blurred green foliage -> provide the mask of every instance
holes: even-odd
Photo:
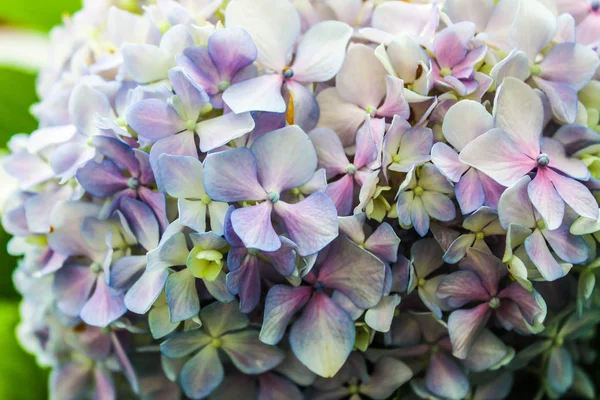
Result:
[[[33,73],[20,71],[10,68],[0,68],[0,147],[5,147],[7,140],[15,133],[23,132],[28,133],[35,129],[37,125],[35,118],[29,113],[29,108],[37,99],[35,91],[35,76]]]
[[[81,0],[0,0],[0,20],[9,24],[46,31],[61,22],[62,15],[66,13],[71,14],[75,11],[81,8]]]
[[[33,357],[25,353],[20,346],[16,343],[15,334],[15,328],[19,320],[18,303],[14,301],[0,301],[0,350],[2,354],[0,361],[0,399],[7,400],[28,400],[43,399],[47,397],[47,371],[41,369],[37,366]]]
[[[40,369],[31,355],[25,353],[18,343],[15,334],[15,329],[19,319],[19,296],[12,283],[12,272],[16,265],[17,259],[9,255],[6,248],[10,236],[0,227],[0,352],[2,356],[0,360],[0,400],[34,400],[47,398],[47,379],[48,371]],[[0,147],[4,147],[12,134],[22,132],[30,132],[38,125],[29,112],[30,105],[36,101],[35,86],[35,76],[31,73],[0,67]]]
[[[25,353],[17,342],[14,330],[19,320],[18,295],[12,284],[12,272],[16,264],[16,259],[7,254],[6,245],[10,236],[0,229],[0,351],[0,400],[34,400],[47,398],[47,379],[48,371],[40,369],[31,355]],[[35,75],[30,72],[21,71],[11,68],[0,66],[0,147],[5,147],[12,133],[28,133],[35,129],[37,122],[29,112],[29,108],[37,99],[35,89]],[[45,32],[61,22],[64,13],[71,14],[81,7],[81,0],[0,0],[0,25],[6,25],[37,30]]]

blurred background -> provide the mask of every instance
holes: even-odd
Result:
[[[37,101],[35,86],[36,71],[42,66],[48,54],[46,44],[48,33],[53,26],[59,24],[64,14],[71,14],[81,7],[81,0],[0,0],[0,149],[4,149],[11,135],[15,133],[28,133],[36,128],[37,122],[29,112],[30,105]],[[15,329],[19,319],[19,296],[12,285],[12,272],[16,264],[16,259],[7,254],[6,247],[9,237],[0,226],[0,400],[12,400],[47,399],[47,371],[40,369],[32,356],[24,352],[16,340]],[[0,200],[10,189],[0,179]]]

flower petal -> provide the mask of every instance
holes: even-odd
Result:
[[[346,101],[339,95],[337,88],[328,88],[317,94],[317,99],[320,109],[320,118],[316,127],[323,128],[329,128],[336,132],[340,138],[344,146],[351,146],[355,141],[356,133],[360,125],[364,122],[367,115],[365,110],[354,104]]]
[[[261,289],[260,275],[257,266],[258,262],[256,257],[246,257],[244,263],[227,274],[226,283],[228,290],[234,295],[238,295],[240,300],[240,311],[244,313],[248,313],[254,310],[260,301]],[[228,255],[228,264],[231,270],[233,265],[229,261],[235,249],[232,249]]]
[[[315,25],[305,33],[298,46],[293,66],[292,66],[294,73],[293,79],[302,82],[322,82],[327,81],[334,77],[342,65],[346,52],[346,47],[351,37],[353,32],[351,27],[344,23],[339,21],[325,21]]]
[[[194,122],[198,119],[201,109],[209,103],[210,99],[207,93],[185,73],[183,69],[179,67],[176,67],[169,70],[168,74],[170,82],[183,109],[181,111],[185,114],[185,118]]]
[[[285,86],[284,97],[288,104],[293,100],[293,110],[289,104],[285,116],[289,119],[288,123],[291,125],[297,125],[301,128],[306,131],[312,130],[316,126],[320,116],[320,109],[313,90],[311,84],[302,84],[293,80],[288,80]]]
[[[57,306],[60,311],[71,317],[77,317],[88,298],[93,288],[96,277],[94,273],[86,266],[66,266],[56,272],[53,284],[53,289],[56,294]]]
[[[197,124],[196,130],[200,138],[200,151],[207,152],[215,149],[243,136],[254,129],[255,123],[250,113],[246,112],[238,114],[231,112],[218,117],[202,121]]]
[[[253,330],[246,330],[244,331],[227,334],[222,337],[222,349],[230,358],[236,367],[242,372],[246,374],[257,374],[265,372],[273,368],[283,360],[284,354],[277,347],[267,345],[260,341],[258,332]]]
[[[527,2],[518,2],[516,17],[510,30],[508,39],[511,46],[523,50],[529,58],[530,62],[534,62],[536,57],[540,51],[550,43],[555,34],[557,24],[555,15],[542,3],[525,1]]]
[[[574,123],[577,117],[578,111],[578,99],[577,92],[566,83],[549,81],[536,76],[532,78],[540,90],[544,92],[548,99],[552,108],[552,111],[558,120],[568,123]]]
[[[318,128],[313,130],[308,134],[312,142],[316,152],[318,160],[318,167],[326,169],[328,179],[345,172],[345,167],[350,163],[344,151],[343,145],[339,138],[333,130],[326,128]]]
[[[181,386],[186,395],[192,398],[202,398],[206,397],[216,389],[222,382],[224,375],[223,367],[216,348],[212,346],[206,346],[197,354],[186,362],[180,374],[180,378]]]
[[[558,228],[554,230],[544,230],[541,232],[550,245],[553,251],[563,260],[570,263],[578,264],[582,263],[588,259],[589,253],[588,247],[583,237],[572,235],[569,231],[569,227],[563,224]]]
[[[211,343],[211,337],[201,329],[192,330],[178,333],[160,344],[160,350],[163,355],[169,358],[181,358],[191,354]]]
[[[234,230],[247,248],[254,248],[266,251],[275,251],[281,247],[281,242],[272,225],[271,216],[273,205],[270,201],[266,201],[255,206],[244,207],[236,210],[231,214],[231,222]]]
[[[381,300],[385,275],[385,266],[381,261],[370,253],[362,249],[346,237],[341,237],[330,248],[327,259],[323,261],[316,280],[323,282],[326,287],[338,290],[351,299],[353,303],[360,308],[365,309],[375,306]]]
[[[105,327],[124,314],[127,310],[122,295],[116,295],[110,292],[110,288],[106,284],[102,276],[99,276],[96,282],[96,287],[92,295],[81,310],[80,317],[87,324],[100,327]]]
[[[123,174],[120,168],[112,160],[106,159],[99,163],[93,161],[89,161],[82,167],[77,170],[76,176],[77,180],[86,191],[95,197],[104,198],[111,196],[119,191],[127,188],[128,180]]]
[[[204,172],[204,185],[207,193],[211,199],[218,201],[230,202],[250,200],[260,200],[266,198],[266,193],[258,181],[257,172],[257,165],[256,158],[250,149],[246,148],[230,149],[223,152],[209,154],[205,159]]]
[[[487,111],[484,106],[475,101],[469,100],[463,100],[450,107],[444,118],[442,129],[445,138],[456,150],[460,151],[474,139],[493,128],[493,118]]]
[[[485,202],[486,196],[482,185],[479,179],[479,173],[474,168],[470,168],[460,179],[455,186],[456,198],[463,214],[469,214],[480,208]]]
[[[248,32],[240,28],[226,28],[217,30],[209,37],[208,44],[208,52],[211,58],[220,74],[220,79],[223,81],[231,82],[237,73],[253,63],[257,57],[258,51]]]
[[[385,399],[390,397],[402,385],[411,379],[413,375],[412,370],[403,362],[390,357],[384,357],[375,364],[375,369],[370,378],[370,382],[361,384],[360,389],[360,393],[364,394],[374,399]]]
[[[522,152],[530,157],[535,159],[539,155],[540,149],[540,138],[543,125],[543,107],[540,98],[530,86],[515,78],[509,77],[504,80],[502,84],[498,89],[496,96],[494,110],[494,121],[496,126],[504,131],[510,139],[520,147]]]
[[[96,149],[98,151],[113,161],[123,169],[127,169],[133,176],[138,176],[140,172],[140,163],[137,159],[135,153],[132,148],[123,142],[115,138],[98,135],[93,137],[92,138],[92,144]]]
[[[542,71],[539,76],[545,80],[568,83],[575,91],[581,90],[591,79],[598,68],[600,63],[598,57],[592,49],[577,43],[559,43],[550,50],[539,65]]]
[[[447,355],[442,352],[437,352],[431,356],[429,367],[426,372],[425,381],[427,389],[437,396],[454,400],[464,399],[468,395],[469,389],[469,382],[465,374],[455,361]]]
[[[476,340],[471,349],[468,356],[463,362],[471,371],[477,372],[481,372],[492,369],[508,355],[509,349],[502,340],[501,340],[489,331],[484,329]]]
[[[289,126],[263,135],[252,144],[251,149],[257,160],[259,180],[267,192],[275,191],[279,193],[302,185],[311,179],[317,167],[317,156],[310,138],[297,126]]]
[[[501,184],[506,186],[510,186],[534,168],[535,168],[535,160],[529,157],[521,151],[521,147],[510,139],[504,132],[499,129],[494,129],[478,137],[467,145],[459,155],[459,160],[482,171]],[[539,154],[539,150],[535,157]]]
[[[394,295],[386,296],[382,297],[380,302],[374,307],[366,311],[365,316],[365,323],[371,328],[379,332],[388,332],[390,329],[396,307],[400,304],[400,296],[396,294]]]
[[[164,191],[159,166],[159,157],[164,154],[183,156],[198,158],[195,142],[195,134],[191,131],[183,131],[181,133],[158,140],[152,147],[150,151],[149,158],[150,163],[155,176],[157,185],[160,191]]]
[[[227,332],[244,329],[249,325],[248,317],[239,311],[237,302],[233,301],[228,303],[214,302],[207,306],[202,308],[199,315],[205,330],[209,333],[211,337],[219,337]]]
[[[572,385],[573,381],[573,363],[572,358],[568,350],[563,347],[556,347],[551,350],[548,362],[547,380],[550,387],[557,392],[561,394],[566,392]]]
[[[551,180],[556,174],[551,170],[544,168],[539,168],[535,177],[528,186],[528,192],[531,202],[545,222],[549,230],[558,228],[561,224],[563,220],[565,209],[564,202],[558,193],[556,187]],[[571,180],[565,179],[565,187],[575,186],[569,184]]]
[[[173,135],[186,129],[186,123],[172,107],[162,100],[156,99],[146,99],[138,102],[128,108],[126,117],[128,125],[139,135],[147,139],[154,140],[158,140]]]
[[[260,111],[282,113],[286,111],[286,104],[281,92],[283,80],[282,76],[277,74],[266,74],[259,77],[243,81],[230,86],[223,94],[223,101],[236,113],[242,113],[250,111]]]
[[[353,44],[348,49],[344,63],[336,77],[336,88],[339,95],[345,101],[358,105],[364,110],[370,107],[377,108],[383,99],[386,93],[386,81],[385,83],[386,70],[374,54],[372,49],[362,44]]]
[[[504,229],[508,229],[508,226],[512,223],[518,224],[528,228],[533,228],[536,224],[534,213],[533,205],[529,199],[528,189],[531,179],[529,176],[524,176],[509,188],[505,190],[500,199],[498,204],[499,218],[501,224]]]
[[[288,325],[295,313],[299,311],[309,300],[312,293],[312,288],[307,286],[293,287],[285,285],[275,285],[270,289],[265,301],[265,309],[263,322],[260,334],[260,340],[265,343],[273,345],[278,343],[282,338],[286,330]]]
[[[453,355],[458,358],[463,359],[467,357],[474,343],[484,327],[491,315],[491,310],[488,304],[484,303],[477,306],[471,309],[466,309],[456,310],[451,313],[448,320],[448,330],[452,344],[453,351]]]
[[[557,173],[553,171],[549,171],[549,178],[560,196],[577,214],[586,218],[593,219],[598,218],[598,208],[594,203],[594,197],[591,193],[588,188],[581,183],[575,180]]]
[[[501,262],[502,261],[490,253],[476,248],[467,249],[467,256],[460,262],[459,266],[461,269],[470,271],[475,273],[481,281],[489,296],[496,296],[500,281],[507,273],[506,266]]]
[[[453,68],[463,61],[467,55],[469,42],[474,37],[476,26],[470,22],[460,22],[449,26],[438,33],[435,37],[433,44],[433,48],[437,62],[441,68]]]
[[[276,0],[244,0],[231,3],[227,7],[225,15],[226,27],[241,27],[249,33],[258,50],[258,62],[268,68],[278,72],[287,66],[289,55],[300,33],[300,18],[293,4]]]
[[[161,292],[169,275],[167,270],[159,270],[157,271],[145,271],[135,284],[128,291],[124,299],[127,309],[138,314],[146,314]]]
[[[459,181],[461,177],[469,167],[469,166],[459,161],[459,157],[455,150],[451,148],[446,144],[442,142],[436,142],[431,149],[431,160],[436,167],[449,179],[455,182]]]
[[[205,193],[203,183],[203,169],[202,164],[197,158],[186,156],[175,156],[167,154],[162,154],[159,158],[159,168],[165,190],[170,196],[177,198],[189,198],[200,199]]]
[[[490,295],[485,288],[479,278],[474,272],[466,270],[457,271],[446,276],[437,287],[436,294],[439,298],[445,300],[450,307],[457,308],[461,307],[471,301],[479,300],[484,302],[490,300]]]
[[[123,214],[137,239],[138,243],[142,245],[146,250],[153,250],[159,245],[159,226],[155,216],[151,209],[143,202],[125,196],[120,203],[120,208]]]
[[[384,261],[389,262],[395,262],[397,259],[400,240],[391,225],[386,222],[384,222],[377,228],[364,244],[365,248],[373,253]]]
[[[456,216],[456,209],[454,204],[450,198],[443,194],[430,191],[426,191],[422,193],[421,198],[424,208],[429,216],[440,221],[452,221]]]
[[[563,277],[564,273],[563,269],[557,262],[550,252],[543,236],[540,230],[536,229],[532,234],[525,239],[525,248],[531,260],[540,272],[546,281],[552,281]]]
[[[289,236],[292,241],[298,245],[298,255],[305,256],[313,254],[321,250],[338,236],[338,229],[337,212],[334,204],[328,196],[322,192],[317,192],[312,194],[302,201],[295,204],[289,204],[282,201],[279,201],[274,204],[275,211],[284,223]]]
[[[325,293],[315,293],[309,302],[301,316],[293,325],[290,334],[290,342],[291,348],[298,359],[313,372],[323,377],[332,377],[338,372],[352,351],[355,339],[354,323],[348,314],[337,306]]]
[[[166,297],[170,312],[171,322],[178,322],[183,321],[197,315],[200,310],[200,303],[196,286],[196,280],[188,268],[186,268],[170,275],[166,282],[165,291]]]

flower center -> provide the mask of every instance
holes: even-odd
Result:
[[[207,194],[203,194],[200,198],[200,200],[203,204],[207,205],[211,203],[212,201],[212,200]]]
[[[259,250],[255,248],[249,248],[248,247],[247,252],[249,255],[256,256],[258,254]]]
[[[488,305],[493,309],[497,309],[499,306],[500,308],[500,299],[496,298],[498,297],[493,297],[489,300]]]
[[[374,117],[375,116],[377,112],[377,108],[373,106],[369,106],[366,108],[366,112],[372,117]]]
[[[530,73],[533,75],[539,75],[542,71],[541,67],[539,65],[535,64],[530,67]]]
[[[538,167],[545,167],[549,165],[550,160],[548,155],[544,153],[541,153],[537,158],[537,163]]]
[[[448,76],[452,74],[452,70],[448,68],[443,68],[440,70],[440,74],[443,78],[444,77]]]
[[[420,287],[424,286],[426,284],[426,280],[423,278],[419,278],[417,282],[417,285]]]
[[[352,395],[355,395],[359,393],[359,386],[356,384],[352,384],[348,386],[348,393]]]
[[[134,177],[130,177],[127,182],[128,187],[131,189],[136,189],[139,187],[140,183],[138,179]]]
[[[117,117],[116,121],[115,121],[117,125],[123,127],[127,126],[126,119],[122,116],[118,118]]]
[[[476,239],[480,240],[484,239],[485,235],[483,232],[478,232],[476,235]]]
[[[345,169],[346,172],[351,175],[354,175],[357,169],[355,165],[351,163],[347,165]]]
[[[158,24],[158,29],[159,27],[160,32],[164,34],[166,32],[170,29],[171,25],[168,21],[163,21]]]
[[[395,163],[399,163],[401,161],[401,157],[397,154],[394,154],[392,157],[392,161]]]
[[[216,250],[212,249],[207,249],[209,250],[200,250],[196,256],[197,259],[202,259],[210,261],[219,261],[223,259],[223,254],[220,252]]]
[[[268,193],[268,198],[272,203],[276,203],[280,199],[280,195],[278,192],[272,191]]]
[[[547,229],[546,228],[546,223],[542,220],[538,220],[536,224],[537,228],[541,230]]]
[[[224,91],[230,87],[231,83],[228,81],[223,81],[219,83],[218,88],[220,92]]]
[[[187,120],[186,123],[186,129],[192,131],[194,131],[196,127],[196,121],[192,120]]]
[[[211,346],[215,348],[218,348],[222,346],[222,340],[219,338],[212,338],[211,342]]]
[[[294,71],[289,67],[285,67],[282,72],[285,79],[291,79],[294,75]]]
[[[415,195],[418,196],[420,196],[424,191],[422,187],[418,186],[416,186],[413,190]]]
[[[97,274],[101,272],[102,270],[102,265],[99,263],[95,262],[90,265],[90,268],[92,272]]]
[[[313,284],[313,287],[316,292],[320,292],[324,291],[325,287],[325,285],[323,282],[319,281],[318,281]]]

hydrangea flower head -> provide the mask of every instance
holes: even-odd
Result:
[[[38,78],[39,103],[32,108],[40,127],[30,134],[14,134],[1,158],[3,172],[11,178],[0,208],[3,228],[12,236],[7,251],[20,258],[12,279],[23,297],[18,335],[22,345],[50,370],[51,398],[236,399],[511,399],[531,393],[531,398],[596,398],[593,379],[595,331],[600,320],[598,278],[600,231],[600,38],[598,1],[476,0],[228,0],[88,1],[80,11],[51,33],[51,61]]]

